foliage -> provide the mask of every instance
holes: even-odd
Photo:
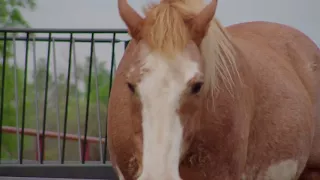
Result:
[[[77,65],[78,82],[83,82],[85,85],[83,92],[72,80],[69,85],[69,97],[66,96],[67,84],[67,79],[65,74],[58,74],[57,80],[49,70],[48,74],[47,90],[46,88],[47,62],[46,58],[39,58],[36,64],[37,68],[33,72],[31,78],[33,80],[26,83],[25,113],[25,128],[39,129],[42,133],[42,128],[45,122],[45,130],[55,132],[59,129],[62,133],[64,125],[66,111],[67,113],[67,133],[76,134],[84,134],[86,115],[88,82],[89,78],[89,66],[90,58],[86,58],[86,63],[83,65]],[[6,49],[4,49],[4,41],[0,39],[0,82],[2,82],[2,73],[5,66],[5,75],[4,88],[0,85],[0,90],[3,88],[4,92],[3,119],[3,126],[22,127],[22,120],[24,83],[25,69],[13,66],[12,57],[13,54],[11,41],[6,41]],[[92,66],[92,73],[90,87],[90,105],[88,116],[88,136],[99,136],[99,127],[103,138],[106,124],[107,107],[110,82],[110,74],[103,62],[99,62],[95,57],[92,64],[96,63],[97,71],[95,74],[95,65]],[[0,27],[29,27],[29,25],[22,15],[19,9],[27,9],[32,10],[36,8],[36,0],[0,0]],[[18,155],[17,146],[17,141],[18,137],[14,134],[2,134],[1,159],[17,159]],[[57,160],[59,152],[57,139],[51,139],[47,138],[45,141],[45,160]],[[24,136],[24,159],[35,159],[35,138]],[[78,146],[77,141],[73,142],[67,142],[66,147],[66,160],[79,160]],[[94,159],[97,160],[101,157],[98,155],[99,145],[94,145],[92,154]],[[6,55],[6,63],[4,67],[3,60],[4,55]],[[47,91],[47,103],[45,103],[45,93]],[[4,34],[0,32],[0,38],[3,38]],[[7,32],[7,38],[13,35]],[[66,107],[66,98],[70,99]],[[97,120],[99,116],[101,125]],[[16,88],[18,96],[16,96]],[[96,96],[98,91],[99,96]]]
[[[79,131],[80,135],[84,135],[86,116],[87,96],[87,92],[89,76],[89,58],[86,58],[87,62],[83,65],[77,65],[77,81],[86,83],[84,92],[81,92],[75,82],[70,82],[69,88],[68,105],[66,109],[66,100],[67,79],[65,74],[60,74],[56,84],[52,74],[49,71],[48,92],[48,98],[46,120],[46,130],[57,132],[59,130],[63,132],[66,110],[68,111],[67,122],[67,133],[77,135]],[[92,60],[97,63],[97,73],[95,73],[95,69],[92,65],[91,87],[90,94],[88,124],[88,136],[92,136],[99,137],[98,128],[101,128],[103,138],[105,134],[105,123],[108,98],[109,82],[109,73],[105,68],[104,63],[94,59]],[[43,58],[40,58],[37,63],[37,70],[32,74],[36,75],[32,78],[37,81],[38,103],[38,117],[41,130],[44,120],[44,98],[46,74],[46,63]],[[46,160],[57,160],[59,152],[57,139],[48,139],[45,140]],[[65,156],[66,160],[79,160],[78,141],[68,142],[66,144]],[[98,152],[92,152],[92,154],[97,161],[100,157]],[[91,147],[97,151],[99,151],[99,145],[97,144]],[[32,158],[35,154],[31,149],[28,157]],[[37,119],[35,116],[36,112],[32,111],[33,119]],[[97,90],[99,93],[99,98],[96,97]],[[34,126],[35,122],[29,126],[35,128]],[[101,120],[99,127],[98,116]],[[98,90],[96,87],[96,80],[98,83]],[[97,100],[99,100],[99,110],[97,104]],[[35,94],[33,94],[28,96],[35,97]],[[56,111],[58,107],[59,113]],[[62,140],[60,142],[62,145]]]
[[[2,125],[7,126],[16,126],[16,113],[21,114],[22,106],[22,94],[23,74],[23,70],[19,68],[15,69],[9,59],[12,55],[12,42],[0,40],[0,54],[1,60],[0,69],[1,77],[1,85],[4,77],[4,88],[0,86],[0,88],[4,90],[3,120]],[[27,22],[22,15],[20,9],[28,9],[33,10],[36,6],[36,0],[0,0],[0,27],[16,27],[20,26],[27,27],[29,26]],[[16,135],[3,135],[2,139],[3,141],[1,146],[2,148],[1,154],[0,154],[2,158],[6,158],[11,157],[14,153],[15,155],[17,150],[16,143]],[[19,86],[18,92],[19,96],[18,101],[18,107],[16,107],[15,100],[15,81],[14,70],[16,70],[17,83]],[[13,34],[6,33],[7,40]],[[5,77],[1,76],[4,69],[6,70]],[[0,33],[0,37],[4,38],[4,33]],[[6,63],[4,66],[4,57],[6,57]],[[29,102],[26,102],[26,107],[29,107]],[[4,47],[6,42],[6,49]],[[19,122],[19,127],[21,124]]]
[[[92,70],[91,83],[90,96],[90,100],[95,102],[99,99],[105,106],[107,107],[110,82],[110,73],[107,69],[103,68],[107,66],[105,62],[98,62],[94,57],[92,60]],[[88,70],[85,74],[86,90],[86,94],[88,89],[89,81],[89,72]],[[90,66],[90,59],[91,58],[87,57],[86,62],[85,69],[89,70]],[[99,87],[98,91],[99,97],[99,98],[97,96],[97,91],[96,87]],[[95,65],[97,68],[97,73],[95,73]],[[96,84],[97,81],[97,86]]]
[[[21,13],[21,9],[35,10],[36,6],[36,0],[0,0],[0,27],[30,27],[30,26]],[[9,41],[7,41],[7,47],[5,52],[10,56],[12,55],[12,43]],[[4,45],[4,41],[0,41],[0,55],[3,55]],[[7,37],[8,37],[13,34],[7,32]],[[4,37],[4,33],[0,33],[0,37]]]
[[[22,110],[22,87],[18,87],[18,97],[16,100],[15,89],[16,84],[20,85],[24,84],[23,83],[23,71],[19,69],[15,69],[11,65],[6,64],[6,68],[5,83],[4,92],[5,96],[4,97],[3,118],[3,125],[15,127],[16,125],[16,113],[17,113],[21,114]],[[2,153],[5,153],[7,156],[17,152],[16,149],[17,151],[16,143],[11,143],[17,141],[16,136],[14,135],[3,134],[2,139],[3,149]],[[4,71],[3,70],[3,66],[0,66],[0,72]],[[16,70],[16,82],[17,82],[15,85],[15,75],[14,77],[15,70]],[[17,119],[19,120],[19,125],[21,128],[21,119]],[[17,99],[18,103],[18,108],[16,105],[16,101]],[[3,88],[0,84],[0,89],[2,89]]]
[[[22,15],[20,10],[21,8],[26,9],[34,10],[36,7],[36,1],[34,0],[0,0],[0,25],[3,26],[8,27],[25,26],[29,26],[27,22]]]

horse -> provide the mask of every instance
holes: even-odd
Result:
[[[215,16],[218,2],[214,0],[206,4],[203,0],[162,0],[158,3],[151,3],[144,8],[144,17],[136,12],[125,0],[118,0],[119,14],[125,24],[132,39],[126,49],[116,72],[109,99],[107,127],[107,142],[111,163],[120,180],[244,180],[290,180],[320,178],[320,51],[316,44],[305,34],[290,26],[273,22],[261,21],[244,22],[224,27]]]

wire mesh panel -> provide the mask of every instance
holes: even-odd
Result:
[[[71,172],[71,168],[93,168],[88,173],[92,174],[96,170],[107,172],[106,167],[110,168],[106,143],[106,128],[107,108],[109,95],[115,70],[129,41],[126,30],[74,30],[70,29],[64,30],[38,29],[0,29],[0,61],[0,128],[0,175],[15,175],[11,173],[33,172],[24,168],[42,168],[42,171],[34,171],[40,174],[49,171],[56,177],[61,175],[56,174],[51,170],[56,168],[60,174],[64,171],[58,168],[69,168],[66,172]],[[98,171],[96,175],[100,176]],[[86,171],[78,169],[82,172]]]

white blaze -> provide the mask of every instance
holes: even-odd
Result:
[[[292,180],[296,178],[296,175],[298,171],[298,162],[295,160],[288,159],[277,163],[270,166],[269,167],[265,175],[265,178],[263,179],[272,180]]]
[[[142,173],[139,179],[141,180],[146,179],[150,180],[157,179],[180,179],[179,172],[179,162],[181,150],[183,129],[177,110],[179,107],[180,96],[187,86],[187,82],[199,71],[197,63],[190,60],[186,57],[181,56],[174,60],[164,58],[155,54],[151,54],[146,57],[144,68],[149,70],[138,85],[138,89],[143,107],[142,112],[143,142],[143,166]]]

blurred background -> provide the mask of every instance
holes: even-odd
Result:
[[[55,60],[56,70],[52,61],[50,61],[48,79],[47,104],[45,102],[48,42],[33,41],[32,47],[30,44],[28,57],[27,82],[24,85],[25,70],[26,45],[24,41],[16,41],[14,47],[12,42],[8,42],[6,51],[3,51],[3,40],[0,40],[1,59],[0,72],[3,72],[3,52],[7,53],[8,62],[6,66],[6,72],[4,96],[3,121],[3,126],[21,127],[24,118],[26,128],[42,130],[44,119],[46,119],[45,130],[55,132],[63,130],[65,120],[66,102],[66,93],[70,42],[56,42],[49,58]],[[98,137],[97,142],[90,146],[90,160],[101,160],[103,148],[101,144],[101,140],[105,133],[108,97],[110,84],[110,71],[112,55],[112,43],[96,43],[94,47],[95,51],[93,56],[90,56],[91,43],[75,43],[74,48],[77,64],[71,67],[72,74],[70,83],[67,122],[67,133],[78,135],[83,135],[85,126],[87,102],[87,94],[90,95],[90,104],[88,116],[88,136]],[[79,29],[124,29],[125,27],[118,14],[117,0],[5,0],[0,2],[0,27],[21,27],[62,29],[66,28]],[[241,22],[258,20],[278,22],[293,26],[305,33],[320,46],[320,0],[220,0],[218,6],[217,17],[225,26]],[[1,157],[8,160],[18,159],[19,151],[16,134],[3,134]],[[61,145],[56,138],[45,140],[45,160],[57,160],[61,156],[60,151]],[[35,151],[37,139],[30,136],[24,136],[23,158],[30,160],[36,159]],[[79,145],[77,141],[67,141],[65,149],[65,160],[72,161],[79,161],[80,156]],[[122,42],[115,44],[114,65],[118,65],[124,50],[124,41],[131,39],[127,34],[116,36]],[[152,1],[140,0],[129,0],[130,4],[141,13],[142,7]],[[92,68],[95,73],[91,78],[91,84],[88,83],[90,58],[94,64]],[[95,38],[113,39],[113,34],[99,34]],[[75,34],[73,38],[90,38],[92,34]],[[69,34],[53,34],[53,38],[70,38]],[[38,37],[49,38],[47,33],[35,35]],[[26,33],[19,33],[16,37],[25,37]],[[24,86],[26,86],[26,98],[23,100]],[[15,58],[18,67],[13,66]],[[92,87],[88,94],[88,86]],[[77,75],[73,74],[76,70]]]

